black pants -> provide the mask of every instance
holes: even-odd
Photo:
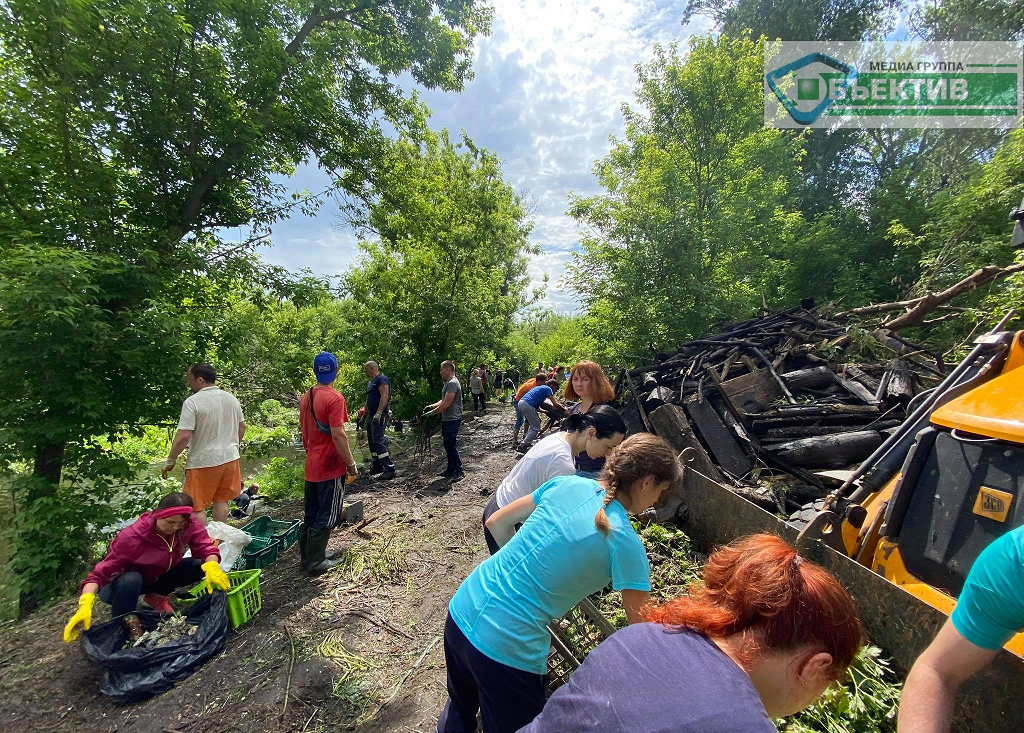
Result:
[[[395,469],[395,464],[389,453],[385,440],[385,430],[386,424],[382,424],[378,425],[372,418],[368,421],[367,434],[374,469],[378,467],[386,470]]]
[[[478,404],[480,410],[485,410],[486,408],[485,398],[483,394],[472,393],[473,402],[473,406],[475,413],[478,409]]]
[[[463,470],[462,461],[456,446],[458,433],[462,419],[443,421],[441,430],[443,443],[447,458],[447,471],[450,473],[455,473]]]
[[[340,477],[317,482],[305,481],[304,511],[304,522],[306,527],[313,530],[330,530],[341,521],[345,487],[346,475]]]
[[[482,518],[484,536],[490,554],[494,555],[500,548],[486,525],[487,519],[498,510],[496,494],[491,497],[484,510]]]
[[[201,567],[203,560],[198,558],[191,557],[183,559],[151,584],[145,584],[142,574],[133,570],[114,577],[99,593],[99,598],[112,606],[112,617],[134,612],[137,608],[139,596],[144,594],[153,593],[159,595],[167,595],[179,587],[194,585],[206,575]]]
[[[477,729],[476,710],[480,710],[485,733],[514,733],[531,722],[541,711],[545,702],[545,675],[526,672],[494,661],[475,648],[458,627],[449,613],[445,624],[444,643],[449,699],[442,712],[436,728],[437,733],[472,733]]]

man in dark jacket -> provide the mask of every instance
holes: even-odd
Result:
[[[372,458],[370,475],[377,475],[378,480],[388,480],[396,477],[395,464],[388,451],[385,435],[385,430],[389,420],[391,387],[389,378],[380,371],[379,366],[376,361],[369,361],[364,366],[364,373],[369,379],[366,404],[367,435]]]

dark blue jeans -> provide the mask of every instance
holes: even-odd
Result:
[[[443,443],[447,458],[447,473],[455,473],[463,470],[463,466],[456,445],[458,433],[461,423],[461,419],[453,420],[443,421],[441,430]]]
[[[514,733],[530,723],[542,711],[545,701],[545,675],[526,672],[494,661],[475,648],[448,614],[444,632],[444,646],[449,698],[441,714],[436,729],[437,733],[474,733],[477,727],[476,710],[480,710],[485,733]]]

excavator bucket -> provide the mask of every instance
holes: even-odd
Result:
[[[857,601],[867,637],[890,657],[897,672],[906,675],[918,655],[927,647],[947,618],[942,613],[848,557],[815,540],[800,548],[803,555],[825,567],[839,579]],[[687,476],[684,502],[677,516],[677,523],[705,552],[751,533],[770,532],[796,543],[798,533],[795,528],[728,489],[698,475]],[[1024,660],[1004,650],[998,654],[994,662],[962,687],[956,699],[956,729],[976,733],[1007,733],[1020,731],[1024,715]]]

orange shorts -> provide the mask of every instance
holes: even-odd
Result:
[[[240,461],[236,460],[227,463],[212,467],[186,469],[183,488],[184,492],[193,498],[195,511],[205,511],[212,503],[229,501],[239,496],[241,483]]]

